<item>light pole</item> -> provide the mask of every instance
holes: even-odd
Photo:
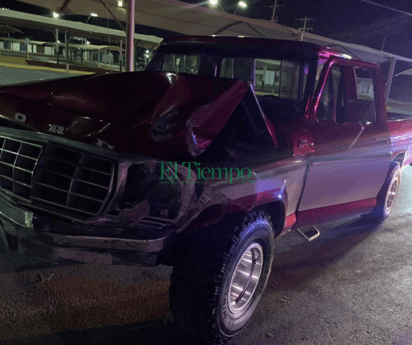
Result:
[[[135,22],[135,0],[128,0],[127,5],[127,17],[126,28],[127,26],[126,33],[126,40],[125,44],[126,48],[126,71],[131,73],[134,69],[134,44]]]

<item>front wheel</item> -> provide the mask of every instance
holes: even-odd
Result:
[[[246,325],[255,310],[266,285],[271,268],[273,258],[274,236],[269,216],[262,212],[252,212],[244,216],[237,216],[229,217],[216,225],[195,231],[187,237],[182,247],[178,258],[175,263],[171,279],[170,298],[170,305],[175,318],[196,336],[207,343],[218,344],[226,341],[238,334]]]

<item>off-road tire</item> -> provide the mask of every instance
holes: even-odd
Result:
[[[193,231],[187,236],[179,248],[179,254],[175,261],[171,278],[170,297],[170,306],[175,320],[204,343],[211,344],[221,344],[238,334],[246,325],[253,313],[265,288],[271,269],[273,259],[274,237],[270,216],[262,211],[253,211],[249,213],[227,217],[218,224]],[[259,276],[259,279],[252,278],[242,285],[236,285],[238,277],[242,278],[240,273],[243,263],[251,265],[249,278]],[[245,287],[238,297],[234,293],[239,286]],[[250,256],[252,260],[247,261]]]
[[[386,179],[377,197],[377,206],[366,216],[380,222],[388,218],[393,208],[394,203],[400,186],[401,178],[401,168],[398,162],[392,162]]]

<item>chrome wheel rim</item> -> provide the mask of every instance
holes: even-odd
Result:
[[[386,211],[389,212],[392,208],[398,191],[399,185],[399,177],[397,177],[397,178],[393,180],[388,190],[388,194],[387,192],[385,207],[386,205]]]
[[[253,299],[253,295],[258,285],[262,274],[263,260],[263,250],[260,244],[256,243],[252,243],[244,252],[237,264],[232,275],[229,292],[227,300],[228,308],[231,313],[236,314],[240,313],[249,306]]]

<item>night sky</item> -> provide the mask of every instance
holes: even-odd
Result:
[[[357,0],[320,0],[316,1],[294,0],[278,0],[278,4],[284,4],[284,8],[277,8],[278,23],[297,28],[296,19],[306,17],[316,19],[312,33],[352,43],[357,43],[369,46],[376,49],[381,49],[385,37],[384,51],[412,58],[412,17],[382,8]],[[274,0],[245,0],[249,5],[246,10],[239,8],[237,14],[255,18],[270,19],[273,9],[266,7],[274,4]],[[34,13],[43,14],[41,10],[24,4],[16,0],[0,0],[0,7],[6,7],[12,9]],[[400,10],[412,13],[412,0],[394,0],[390,1],[372,0],[384,5],[396,8]],[[145,34],[152,34],[163,37],[171,35],[163,30],[158,30],[137,26],[137,32]],[[226,12],[233,13],[236,9],[237,0],[220,0],[220,4]],[[102,25],[107,26],[106,19],[101,18]],[[202,1],[186,0],[192,3],[199,3]],[[118,28],[114,22],[112,28]]]
[[[386,37],[384,50],[396,54],[412,57],[412,17],[382,8],[357,0],[320,0],[316,1],[294,0],[278,0],[278,4],[284,4],[284,8],[278,8],[276,13],[279,23],[285,25],[297,28],[296,19],[308,17],[316,20],[312,33],[348,42],[363,44],[381,50],[384,37]],[[237,13],[256,18],[270,19],[272,8],[265,7],[273,4],[275,0],[248,0],[249,7],[245,10],[238,9]],[[390,1],[374,0],[375,2],[401,10],[412,14],[412,0],[394,0]],[[237,1],[229,0],[221,0],[222,7],[228,12],[234,13]]]

